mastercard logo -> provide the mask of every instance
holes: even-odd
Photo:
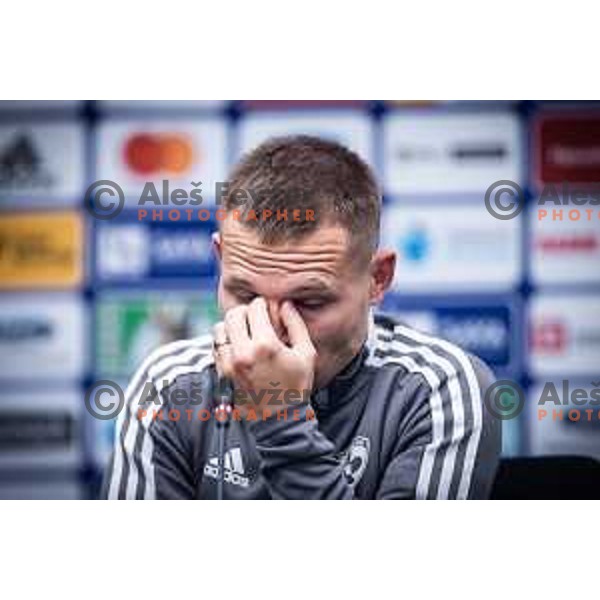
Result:
[[[124,145],[123,152],[124,162],[131,171],[139,175],[154,175],[159,173],[182,174],[191,168],[195,154],[192,142],[187,135],[175,133],[137,133],[128,138]]]

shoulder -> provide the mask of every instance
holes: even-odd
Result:
[[[461,497],[487,497],[501,448],[501,424],[486,408],[486,392],[495,379],[493,373],[483,361],[447,340],[417,330],[389,317],[375,319],[371,344],[371,359],[374,366],[382,370],[403,369],[398,378],[398,397],[404,397],[408,407],[404,430],[409,438],[426,440],[417,487],[417,497]]]
[[[212,335],[208,334],[196,338],[175,341],[161,346],[152,351],[138,368],[133,380],[151,381],[159,390],[172,383],[179,377],[185,375],[201,374],[214,363],[212,351]]]
[[[485,390],[494,380],[494,375],[490,369],[482,360],[447,340],[415,329],[389,315],[379,314],[374,317],[369,338],[369,363],[374,367],[387,369],[392,368],[401,369],[406,377],[413,379],[415,386],[427,389],[430,393],[458,382],[464,388],[462,392],[472,396],[480,403]]]

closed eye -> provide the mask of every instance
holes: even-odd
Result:
[[[241,303],[246,304],[250,304],[257,296],[258,295],[248,292],[235,292],[234,294],[235,296]]]
[[[318,300],[314,300],[300,300],[294,301],[294,305],[300,309],[315,310],[325,307],[330,301],[320,299]]]
[[[249,304],[253,299],[257,297],[257,294],[250,290],[245,287],[231,286],[226,284],[225,287],[229,293],[237,299],[240,303],[245,304]]]

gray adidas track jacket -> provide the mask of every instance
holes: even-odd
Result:
[[[265,420],[248,421],[234,420],[228,425],[224,466],[224,496],[229,499],[408,499],[487,498],[493,481],[501,447],[501,423],[486,410],[482,397],[494,376],[481,361],[448,342],[416,331],[386,315],[371,317],[369,336],[358,355],[327,387],[314,392],[309,401]],[[117,421],[114,451],[106,472],[102,496],[111,499],[215,499],[219,472],[216,429],[219,425],[213,414],[216,403],[214,389],[215,374],[211,335],[195,339],[167,344],[150,355],[134,376],[126,392],[126,404]]]

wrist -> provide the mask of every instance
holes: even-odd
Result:
[[[250,429],[258,440],[265,439],[277,434],[277,432],[300,426],[305,423],[316,421],[316,416],[314,411],[310,404],[308,402],[300,404],[301,405],[266,408],[261,411],[257,411],[253,414],[249,411],[245,419]]]

